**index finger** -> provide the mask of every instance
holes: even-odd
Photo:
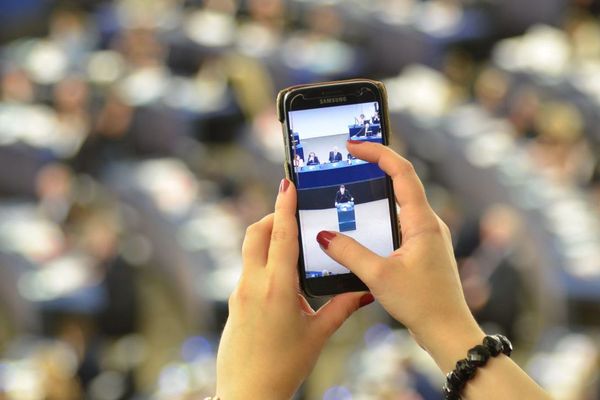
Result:
[[[274,218],[268,255],[267,269],[271,269],[274,273],[291,278],[296,279],[296,270],[299,252],[298,229],[296,218],[296,191],[293,184],[288,179],[283,179],[281,183],[275,206]]]
[[[366,161],[377,163],[384,172],[391,177],[396,200],[401,209],[399,216],[401,227],[405,238],[420,231],[434,226],[437,221],[433,212],[427,200],[423,184],[418,177],[412,164],[388,147],[378,143],[359,141],[348,141],[348,150],[355,156]]]

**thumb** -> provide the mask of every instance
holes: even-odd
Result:
[[[331,231],[321,231],[317,236],[317,241],[324,252],[331,258],[349,269],[363,281],[370,289],[375,282],[375,277],[380,275],[381,269],[383,269],[385,259],[365,247],[352,238],[340,233]]]
[[[345,293],[335,296],[318,310],[315,317],[317,324],[321,326],[321,330],[328,337],[332,335],[356,310],[373,302],[374,298],[372,294],[368,292],[355,292],[353,293]]]

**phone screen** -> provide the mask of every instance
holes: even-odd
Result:
[[[381,109],[380,102],[371,102],[288,111],[292,164],[298,192],[298,206],[302,251],[307,279],[350,273],[350,271],[327,256],[320,248],[316,240],[318,232],[325,230],[341,232],[349,236],[379,255],[388,256],[394,249],[387,179],[385,173],[375,164],[356,159],[346,150],[346,143],[348,139],[383,143],[382,126],[379,113]]]

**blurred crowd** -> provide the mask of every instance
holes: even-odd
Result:
[[[376,1],[242,0],[3,0],[0,4],[0,400],[54,400],[195,399],[214,394],[214,356],[227,311],[227,300],[241,269],[240,247],[245,227],[270,211],[283,168],[283,142],[274,104],[277,91],[292,84],[356,77],[382,79],[388,88],[394,146],[413,162],[426,185],[429,200],[451,229],[466,297],[478,320],[490,331],[505,333],[516,345],[516,359],[557,399],[597,399],[600,340],[600,83],[600,3],[593,0],[538,0],[525,3],[511,0],[380,0]],[[328,345],[312,376],[297,395],[297,399],[440,399],[441,377],[426,354],[375,305],[353,317]]]

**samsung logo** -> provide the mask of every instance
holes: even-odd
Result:
[[[340,96],[342,97],[338,97],[326,98],[320,99],[320,104],[343,103],[342,102],[347,102],[347,97],[345,96]]]

